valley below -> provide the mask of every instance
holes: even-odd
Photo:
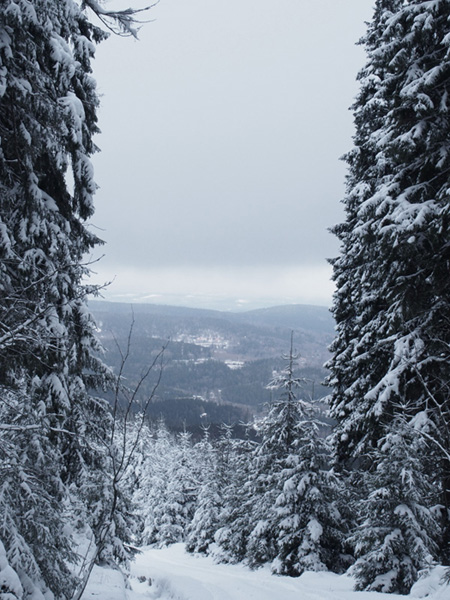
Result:
[[[264,413],[273,396],[270,383],[284,366],[283,355],[289,352],[291,332],[298,357],[298,375],[304,379],[300,393],[304,398],[319,402],[329,391],[322,385],[327,373],[323,366],[328,358],[327,348],[333,337],[333,320],[327,308],[307,305],[290,305],[237,313],[147,304],[126,304],[96,301],[91,303],[91,308],[97,321],[99,338],[105,349],[104,361],[111,366],[116,374],[120,372],[129,390],[139,390],[135,398],[142,405],[148,404],[146,411],[152,421],[162,417],[171,429],[178,430],[185,428],[195,432],[205,425],[217,427],[221,422],[239,427]],[[149,371],[150,366],[164,347],[160,357]]]

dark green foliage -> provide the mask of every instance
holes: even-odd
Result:
[[[68,572],[67,562],[73,560],[70,538],[64,525],[67,487],[71,483],[81,491],[85,468],[99,468],[102,462],[87,441],[94,432],[102,434],[106,404],[90,398],[86,390],[106,380],[107,371],[97,357],[98,345],[94,336],[94,323],[85,306],[86,289],[81,280],[88,272],[82,257],[99,241],[84,225],[93,212],[92,195],[95,190],[89,158],[96,149],[92,138],[96,130],[96,108],[98,104],[90,66],[95,42],[106,36],[91,25],[77,4],[71,1],[50,2],[39,0],[14,2],[7,0],[0,8],[0,297],[0,362],[2,402],[1,420],[6,427],[2,433],[5,465],[16,465],[13,471],[2,473],[3,492],[14,496],[2,504],[5,519],[8,512],[9,524],[1,534],[10,564],[42,589],[46,586],[58,597],[70,597],[74,583]],[[69,192],[66,177],[69,171],[73,179],[73,192]],[[17,550],[17,539],[24,551]]]
[[[368,494],[374,500],[379,497],[376,489],[390,489],[381,482],[389,474],[379,466],[389,464],[389,456],[379,452],[381,442],[392,434],[392,424],[402,425],[403,445],[411,432],[428,444],[427,453],[434,456],[436,484],[428,495],[417,500],[428,509],[439,501],[444,507],[441,536],[432,527],[428,531],[428,553],[433,555],[439,542],[441,556],[447,561],[450,457],[448,432],[450,421],[448,398],[450,328],[449,182],[450,152],[448,141],[450,126],[448,112],[450,60],[448,30],[450,6],[446,1],[426,2],[415,0],[379,0],[365,38],[368,62],[360,74],[360,92],[353,108],[356,126],[355,147],[346,157],[349,167],[347,193],[345,199],[346,221],[334,229],[341,242],[341,254],[333,263],[337,287],[333,310],[337,325],[337,335],[332,347],[333,357],[329,364],[333,391],[330,411],[338,423],[334,438],[335,457],[340,464],[369,471]],[[357,573],[362,587],[371,587],[380,572],[375,568],[370,542],[360,547]],[[393,554],[403,566],[410,560],[412,566],[408,575],[403,571],[403,592],[409,590],[425,553],[415,554],[412,544],[404,543],[409,555],[400,556],[399,546],[393,546]],[[423,475],[428,457],[419,453],[417,457]]]
[[[427,504],[434,494],[432,478],[424,467],[422,457],[428,450],[422,439],[417,437],[398,423],[396,429],[380,440],[378,449],[373,452],[372,459],[378,469],[365,473],[365,486],[369,493],[361,502],[360,508],[361,520],[352,540],[356,550],[357,561],[352,570],[357,580],[357,590],[369,589],[376,591],[407,594],[418,577],[418,572],[425,566],[432,564],[439,538],[439,523]]]
[[[214,541],[214,536],[219,526],[219,516],[222,508],[223,476],[230,476],[222,471],[217,456],[217,450],[210,441],[208,428],[205,428],[203,438],[195,447],[195,457],[197,480],[197,487],[196,509],[186,531],[186,548],[189,552],[208,553],[210,546]]]
[[[96,44],[108,36],[90,22],[84,9],[89,1],[81,3],[71,0],[6,0],[0,4],[0,436],[1,461],[0,478],[0,535],[8,563],[19,573],[26,597],[38,597],[40,592],[60,598],[71,598],[77,583],[68,566],[76,562],[70,530],[77,516],[88,518],[98,541],[105,523],[96,523],[97,505],[103,501],[102,511],[111,519],[112,504],[103,492],[111,487],[111,455],[104,451],[112,430],[107,403],[91,395],[92,389],[106,385],[112,376],[98,357],[100,348],[95,335],[95,325],[86,305],[87,294],[97,291],[84,283],[90,269],[83,259],[99,241],[85,223],[93,215],[93,195],[96,189],[90,157],[97,150],[92,137],[98,131],[96,111],[99,104],[90,67]],[[119,13],[113,18],[125,26],[127,17]],[[88,501],[94,510],[86,510]]]
[[[343,515],[346,495],[342,483],[329,468],[329,449],[324,441],[318,437],[318,429],[313,420],[306,420],[298,424],[297,453],[288,457],[280,478],[283,483],[281,491],[276,501],[277,554],[273,562],[272,569],[275,573],[298,577],[305,571],[314,571],[329,570],[342,573],[348,566],[343,555],[344,535],[349,526]]]
[[[220,548],[220,559],[225,562],[237,563],[245,561],[247,554],[247,545],[252,526],[250,516],[254,508],[255,498],[252,494],[251,480],[252,476],[252,456],[255,450],[256,444],[247,437],[241,440],[233,440],[226,447],[229,452],[227,457],[228,471],[228,477],[224,483],[222,495],[223,499],[219,520],[219,527],[215,533],[214,540]]]
[[[276,573],[298,577],[306,570],[343,570],[343,534],[346,524],[341,514],[339,494],[342,490],[338,479],[329,469],[328,460],[329,450],[325,441],[320,438],[318,425],[311,404],[296,396],[304,381],[296,375],[297,359],[291,343],[290,354],[285,357],[285,368],[270,385],[279,393],[262,425],[262,440],[260,446],[256,449],[248,486],[253,507],[250,514],[251,524],[246,553],[249,564],[255,566],[272,561],[272,570]]]

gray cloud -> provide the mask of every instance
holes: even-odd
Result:
[[[372,0],[323,0],[313,3],[296,0],[231,0],[223,4],[204,0],[162,0],[153,11],[154,21],[141,30],[141,41],[110,39],[98,49],[95,72],[103,98],[100,116],[101,135],[97,141],[103,152],[94,159],[99,189],[94,223],[105,230],[100,234],[107,242],[105,258],[98,267],[100,277],[116,272],[116,290],[126,285],[130,294],[152,294],[152,288],[167,286],[176,270],[188,272],[205,273],[204,289],[208,287],[208,272],[223,273],[224,288],[232,289],[229,270],[256,269],[261,282],[266,267],[270,295],[270,274],[275,268],[317,269],[327,281],[317,285],[329,299],[330,289],[325,258],[337,254],[337,243],[326,229],[342,219],[340,202],[346,167],[337,158],[351,147],[352,119],[348,108],[357,90],[355,78],[364,61],[362,50],[354,46],[371,14]],[[236,294],[243,289],[236,276]],[[259,282],[254,289],[263,295]]]

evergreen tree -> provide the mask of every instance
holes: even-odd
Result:
[[[334,438],[335,456],[343,464],[364,469],[381,477],[384,469],[377,472],[378,461],[385,461],[378,451],[380,441],[390,435],[394,423],[406,423],[405,437],[409,426],[416,436],[431,437],[435,442],[428,447],[435,457],[438,484],[434,497],[422,498],[421,502],[429,507],[439,501],[444,507],[441,540],[441,557],[448,560],[450,490],[449,485],[450,466],[448,448],[449,411],[447,385],[449,379],[450,303],[448,282],[450,265],[448,238],[449,142],[449,47],[448,24],[450,5],[447,1],[426,2],[418,0],[377,0],[373,20],[364,41],[369,61],[360,75],[361,90],[354,107],[356,129],[355,148],[347,156],[349,171],[347,193],[345,199],[346,221],[334,229],[341,242],[341,256],[334,261],[334,276],[337,286],[333,309],[337,324],[337,334],[330,363],[333,391],[331,410],[338,423]],[[371,586],[370,578],[364,578],[364,585]],[[385,489],[379,478],[378,487]]]
[[[387,245],[376,237],[377,223],[371,215],[377,215],[373,207],[369,213],[371,199],[380,199],[379,189],[388,179],[386,173],[390,161],[377,161],[380,150],[379,140],[382,136],[389,112],[394,107],[395,78],[386,76],[387,57],[380,52],[386,30],[395,12],[404,2],[399,0],[379,0],[376,4],[374,18],[364,39],[370,62],[359,75],[361,91],[353,108],[356,128],[355,147],[346,157],[349,167],[347,179],[347,194],[345,198],[346,221],[333,229],[341,242],[341,256],[333,261],[335,279],[337,287],[333,309],[337,327],[337,335],[332,346],[333,356],[331,362],[333,394],[331,409],[338,422],[335,444],[339,458],[346,459],[354,453],[359,457],[364,446],[358,447],[359,442],[370,444],[379,437],[378,424],[383,410],[373,411],[374,399],[365,395],[377,384],[386,370],[385,364],[393,354],[391,340],[388,348],[377,341],[384,335],[388,338],[390,330],[386,312],[386,300],[385,271],[397,265],[381,264],[381,251]],[[387,250],[392,250],[392,244],[388,244]]]
[[[219,527],[219,515],[221,511],[223,499],[218,469],[217,453],[210,440],[208,427],[204,427],[204,437],[195,447],[195,460],[197,465],[196,472],[198,489],[196,507],[192,520],[188,527],[186,539],[186,549],[190,552],[208,553],[216,532]]]
[[[303,418],[297,425],[296,452],[286,457],[284,467],[280,474],[278,486],[280,492],[275,502],[276,549],[277,553],[272,565],[273,572],[291,576],[299,576],[305,571],[331,570],[335,572],[342,572],[347,566],[343,550],[344,544],[344,533],[348,525],[343,515],[345,494],[341,482],[329,468],[330,451],[325,441],[320,437],[318,425],[311,410],[305,406]]]
[[[1,536],[9,564],[19,575],[26,594],[32,585],[44,592],[49,590],[58,598],[71,597],[74,584],[66,565],[74,559],[65,516],[67,505],[101,501],[110,470],[109,457],[105,458],[111,424],[106,403],[92,396],[91,390],[106,383],[111,376],[99,359],[94,324],[86,305],[87,294],[95,290],[82,283],[89,270],[83,258],[100,241],[85,225],[94,212],[92,198],[96,188],[90,158],[96,148],[92,138],[98,130],[96,113],[98,101],[90,66],[96,44],[108,36],[90,22],[86,10],[87,6],[123,31],[132,33],[133,11],[110,13],[93,0],[6,0],[0,4],[0,378],[3,468],[0,473],[0,485],[3,493],[0,503]],[[105,498],[102,511],[110,515],[115,509],[111,499]],[[104,536],[104,523],[93,524],[97,536]]]
[[[252,513],[255,500],[251,490],[252,459],[256,445],[247,438],[243,440],[232,440],[228,461],[228,478],[223,488],[222,495],[222,506],[219,516],[218,528],[215,534],[214,539],[220,550],[219,555],[220,560],[233,563],[242,562],[246,559],[248,538],[251,531],[251,521],[248,516]]]
[[[135,497],[138,504],[141,508],[140,510],[143,521],[143,529],[140,541],[144,544],[164,545],[165,541],[161,536],[161,530],[166,511],[168,481],[168,474],[175,460],[174,441],[173,437],[169,432],[162,418],[157,424],[153,439],[147,439],[147,443],[143,449],[144,453],[144,462],[142,468],[142,476],[139,482],[139,487]]]
[[[50,588],[54,593],[63,595],[65,590],[73,590],[76,583],[68,568],[67,561],[75,563],[76,557],[69,545],[63,508],[66,497],[64,486],[54,475],[52,460],[57,459],[56,452],[51,450],[47,440],[49,432],[44,415],[24,410],[27,398],[20,398],[17,391],[11,392],[2,388],[2,402],[0,408],[0,510],[1,518],[0,537],[9,567],[19,574],[24,592],[39,598]]]
[[[249,537],[247,549],[248,560],[252,566],[271,561],[273,571],[279,574],[298,576],[306,570],[343,570],[342,549],[344,520],[340,513],[338,500],[339,482],[328,466],[329,450],[324,440],[320,438],[318,423],[310,403],[297,396],[304,380],[295,374],[298,364],[291,337],[290,353],[285,358],[287,367],[271,382],[270,387],[275,390],[282,390],[279,398],[274,402],[263,425],[261,445],[256,452],[255,461],[256,470],[251,486],[254,509],[251,514],[254,528]]]
[[[161,516],[159,524],[158,541],[159,545],[167,545],[185,540],[186,533],[193,518],[196,505],[197,489],[197,483],[194,476],[193,451],[190,433],[182,432],[175,440],[170,462],[168,462],[165,473],[166,481],[164,500],[161,504]]]
[[[291,346],[289,355],[284,356],[286,367],[268,386],[274,390],[282,390],[280,396],[272,402],[268,415],[261,424],[261,443],[255,451],[253,469],[250,484],[250,492],[253,498],[253,508],[251,512],[251,528],[247,548],[247,558],[251,566],[257,566],[273,560],[277,554],[277,517],[274,507],[284,484],[282,473],[296,451],[297,435],[297,427],[303,416],[302,402],[297,398],[296,391],[301,387],[303,379],[295,375],[298,357],[293,351],[293,336],[291,336]]]
[[[20,600],[23,596],[23,587],[17,574],[8,562],[5,549],[2,543],[0,541],[0,588],[2,597],[6,600]]]
[[[367,497],[362,500],[360,510],[360,523],[352,539],[356,552],[357,562],[351,569],[357,580],[357,589],[368,589],[376,591],[407,594],[418,576],[418,571],[426,566],[431,566],[436,550],[436,540],[439,536],[439,528],[434,514],[426,504],[433,495],[432,484],[428,475],[429,471],[422,458],[428,449],[422,438],[418,437],[401,423],[396,423],[396,427],[380,440],[378,447],[372,454],[377,470],[364,473],[365,486],[368,491]]]

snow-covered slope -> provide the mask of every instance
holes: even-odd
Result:
[[[439,585],[443,572],[442,568],[436,570],[427,578],[418,582],[409,596],[353,591],[354,582],[351,578],[330,573],[305,573],[300,578],[278,577],[270,574],[270,570],[265,568],[254,571],[240,565],[216,564],[211,557],[200,557],[186,554],[181,543],[162,549],[145,549],[137,557],[132,566],[131,589],[127,589],[119,572],[97,567],[94,571],[82,600],[298,600],[398,600],[408,598],[427,598],[427,600],[450,600],[450,586]]]

